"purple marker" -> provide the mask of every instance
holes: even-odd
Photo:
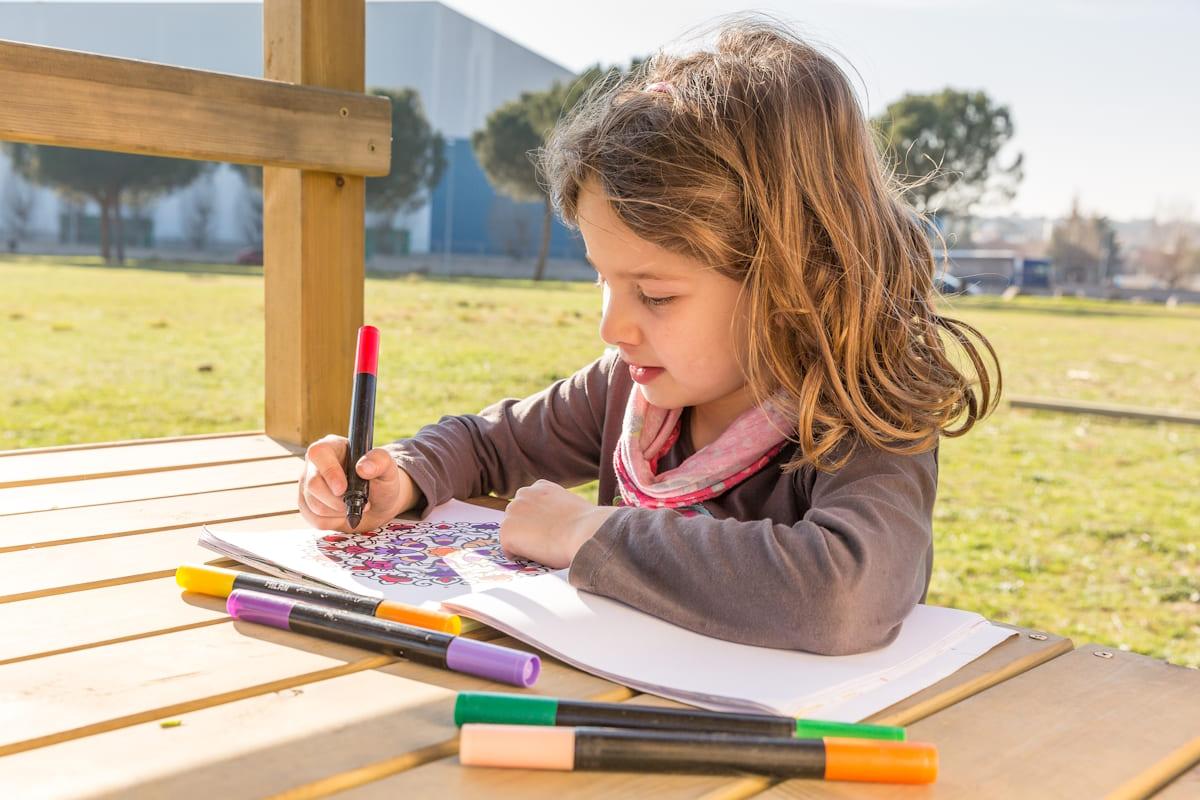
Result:
[[[258,623],[381,652],[521,687],[529,687],[535,683],[540,673],[539,656],[510,648],[390,621],[359,613],[296,600],[289,597],[236,589],[227,598],[227,611],[234,618]]]

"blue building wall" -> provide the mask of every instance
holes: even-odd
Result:
[[[465,139],[449,139],[446,144],[447,168],[439,184],[432,193],[430,251],[434,253],[449,252],[461,254],[535,257],[540,241],[544,212],[543,203],[517,203],[495,192],[475,157],[470,142]],[[549,253],[550,257],[583,259],[584,247],[579,234],[566,228],[555,218],[553,222]]]

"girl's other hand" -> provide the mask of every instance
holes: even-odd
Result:
[[[538,480],[534,484],[518,489],[505,511],[506,515],[500,529],[500,544],[506,556],[528,559],[555,569],[569,567],[580,547],[593,536],[605,519],[617,509],[596,506],[559,485],[545,480]]]
[[[348,449],[348,441],[345,437],[329,435],[311,444],[307,449],[304,470],[299,482],[298,509],[307,523],[318,529],[351,532],[346,519],[346,507],[342,497],[347,489],[346,474],[342,466]],[[356,531],[370,530],[379,527],[415,505],[417,501],[417,490],[410,476],[398,467],[387,451],[377,447],[364,455],[356,465],[357,475],[370,481],[368,501]]]

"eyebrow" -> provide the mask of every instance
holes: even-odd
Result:
[[[637,269],[625,271],[617,271],[618,276],[625,278],[648,280],[661,280],[665,281],[674,280],[679,280],[683,276],[661,274],[649,270]],[[599,272],[589,255],[585,251],[584,258],[586,262]]]

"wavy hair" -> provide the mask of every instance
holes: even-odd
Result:
[[[903,186],[884,164],[850,82],[832,59],[773,20],[743,17],[721,27],[713,47],[686,55],[661,52],[628,73],[597,82],[560,122],[538,155],[538,166],[558,215],[576,229],[580,188],[594,179],[623,223],[641,238],[698,260],[741,284],[748,317],[748,360],[742,366],[757,402],[781,395],[795,420],[799,453],[785,468],[839,469],[850,458],[856,440],[902,455],[934,449],[940,435],[961,436],[995,408],[1001,388],[1000,364],[989,341],[970,324],[938,314],[929,223],[902,201]],[[955,349],[965,358],[956,366]]]

